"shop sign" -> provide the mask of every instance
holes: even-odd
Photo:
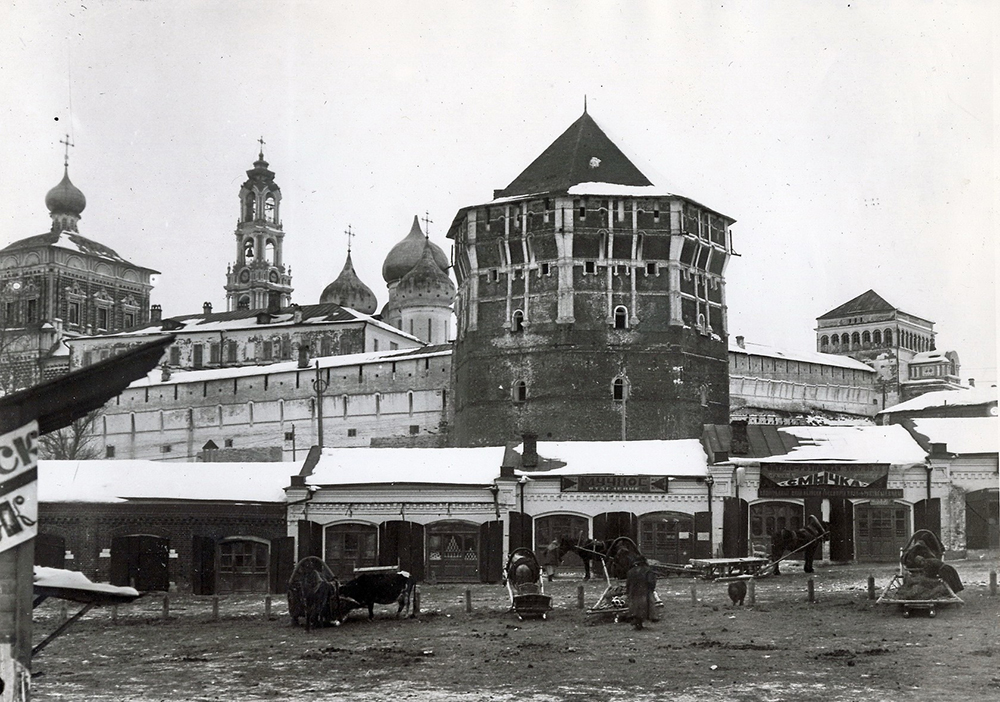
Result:
[[[616,493],[668,493],[669,478],[663,476],[634,476],[612,475],[561,476],[560,492],[593,492]]]
[[[34,421],[0,436],[0,552],[10,549],[33,538],[37,532],[37,456],[38,424]]]
[[[871,498],[890,499],[904,496],[902,489],[888,489],[888,464],[761,464],[761,480],[758,497],[776,497],[799,498],[813,497],[826,498]]]

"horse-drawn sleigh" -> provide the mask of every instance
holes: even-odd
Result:
[[[528,618],[547,619],[547,613],[552,609],[550,596],[545,594],[540,565],[533,551],[529,548],[519,547],[510,552],[504,572],[504,579],[511,601],[510,611],[515,612],[521,620]]]
[[[899,606],[904,617],[909,617],[913,610],[926,610],[929,617],[935,617],[937,609],[953,604],[965,604],[956,593],[964,589],[960,579],[953,567],[943,563],[944,548],[935,534],[928,530],[922,529],[915,532],[901,551],[899,569],[875,603]]]

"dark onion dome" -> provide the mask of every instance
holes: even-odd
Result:
[[[448,273],[440,268],[434,250],[441,251],[433,244],[425,239],[425,246],[420,259],[416,265],[398,281],[397,285],[390,291],[390,299],[383,311],[383,317],[392,310],[415,305],[450,307],[453,303],[456,292],[456,287]]]
[[[67,169],[61,182],[50,190],[45,197],[45,203],[51,214],[67,214],[79,217],[86,206],[86,199],[83,193],[70,181]]]
[[[355,310],[368,315],[374,314],[378,305],[376,297],[372,290],[360,280],[355,271],[350,252],[348,252],[344,267],[338,277],[323,290],[320,299],[320,304],[332,303]]]
[[[388,285],[398,281],[419,263],[424,252],[425,244],[429,245],[433,259],[440,271],[445,272],[449,267],[449,262],[447,257],[440,247],[430,242],[424,235],[420,227],[417,216],[414,216],[412,227],[408,235],[391,249],[383,264],[382,273],[384,280]]]

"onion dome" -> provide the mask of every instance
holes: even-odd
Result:
[[[87,205],[85,195],[70,181],[67,168],[60,183],[49,191],[44,199],[46,205],[52,215],[71,215],[78,218]]]
[[[456,287],[448,273],[440,267],[436,254],[440,249],[426,239],[420,260],[397,283],[390,293],[390,299],[383,311],[383,316],[394,310],[416,305],[425,306],[451,307],[456,293]]]
[[[421,230],[417,216],[414,216],[412,227],[408,235],[391,249],[383,264],[382,273],[385,282],[390,285],[401,279],[419,263],[424,252],[425,246],[430,248],[433,261],[441,272],[445,272],[449,267],[448,258],[440,247],[430,242]]]
[[[368,315],[374,314],[378,305],[376,297],[372,290],[360,280],[355,271],[350,252],[348,252],[344,267],[338,277],[323,290],[320,299],[321,304],[332,303],[355,310]]]

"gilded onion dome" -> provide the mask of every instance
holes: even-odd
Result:
[[[323,291],[320,298],[320,303],[331,303],[350,308],[362,313],[370,315],[375,313],[378,303],[375,295],[371,289],[359,279],[354,269],[350,251],[348,251],[346,261],[343,269],[335,281],[329,284]]]
[[[415,215],[412,226],[408,235],[391,249],[383,264],[382,272],[384,280],[390,286],[401,279],[419,263],[423,255],[425,246],[429,246],[433,260],[439,271],[444,272],[449,268],[448,258],[440,247],[430,242],[425,236],[420,227],[418,219]]]

